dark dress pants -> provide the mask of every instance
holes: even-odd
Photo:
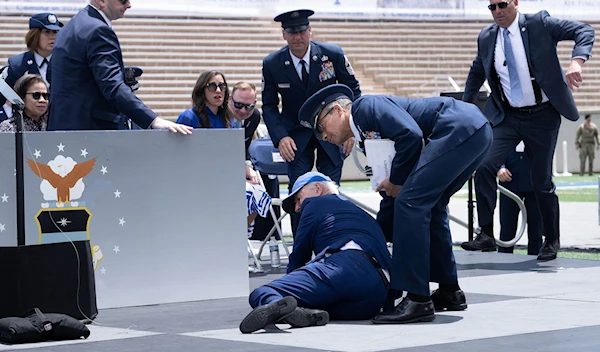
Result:
[[[533,192],[513,192],[523,200],[527,214],[526,223],[527,221],[528,247],[528,255],[538,255],[542,245],[542,239],[541,218],[537,201]],[[503,241],[511,241],[516,235],[518,224],[520,209],[517,203],[501,193],[499,202],[500,204],[500,239]],[[514,247],[498,247],[498,252],[513,253]]]
[[[500,167],[521,140],[524,142],[527,155],[531,163],[531,179],[533,188],[539,207],[542,220],[542,231],[547,240],[552,241],[560,238],[559,229],[559,204],[552,178],[552,161],[561,122],[560,114],[551,105],[549,108],[530,114],[519,113],[511,110],[506,111],[504,120],[493,128],[494,140],[492,147],[484,162],[477,170],[475,177],[475,188],[477,203],[478,220],[481,227],[493,224],[493,216],[497,198],[497,191],[496,174]]]
[[[400,291],[406,291],[418,295],[429,296],[429,282],[437,282],[441,284],[454,284],[458,282],[448,218],[447,207],[451,196],[462,188],[485,157],[491,145],[492,132],[490,125],[486,124],[465,141],[455,148],[436,158],[420,168],[411,172],[395,200],[394,206],[392,275],[391,288]],[[422,150],[422,155],[428,152],[427,145]]]

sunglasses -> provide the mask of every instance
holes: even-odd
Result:
[[[210,82],[212,83],[208,83],[206,86],[210,92],[215,92],[217,88],[217,87],[222,91],[228,90],[227,89],[227,84],[225,83],[221,83],[217,85],[215,82]]]
[[[122,5],[126,5],[130,0],[119,0],[119,1]]]
[[[250,111],[254,109],[256,105],[256,103],[250,104],[246,104],[232,100],[233,104],[236,109],[240,109],[244,108],[248,111]]]
[[[25,93],[27,94],[31,94],[34,100],[40,100],[41,97],[45,98],[43,99],[45,100],[49,100],[49,93],[36,92],[32,92],[30,93]]]
[[[491,4],[487,6],[490,11],[495,11],[497,7],[501,9],[504,9],[508,7],[508,5],[514,0],[511,0],[507,2],[501,2],[497,4]]]

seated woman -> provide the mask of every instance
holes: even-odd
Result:
[[[233,121],[235,118],[228,105],[229,97],[229,91],[225,77],[221,72],[215,71],[208,71],[201,74],[196,83],[192,93],[192,108],[188,109],[181,113],[176,122],[182,124],[195,128],[232,128],[234,125]],[[264,189],[255,183],[255,179],[246,181],[246,195],[248,214],[248,237],[251,237],[254,226],[254,220],[257,216],[266,217],[272,201],[271,198]]]
[[[17,80],[14,86],[14,90],[24,102],[23,121],[23,131],[45,131],[47,126],[47,120],[48,100],[49,96],[47,86],[43,78],[38,74],[26,74]],[[15,116],[0,123],[0,132],[17,132]]]

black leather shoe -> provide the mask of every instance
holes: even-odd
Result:
[[[549,241],[546,239],[539,254],[538,255],[537,259],[543,261],[547,261],[551,260],[556,259],[558,250],[560,249],[560,244],[558,239],[551,241]]]
[[[405,296],[402,301],[395,307],[393,311],[386,313],[382,313],[376,316],[372,319],[372,323],[377,324],[397,324],[419,322],[429,322],[435,319],[435,314],[433,303],[431,300],[424,303],[415,302]]]
[[[326,325],[329,321],[329,315],[327,311],[322,310],[297,307],[292,313],[284,317],[281,321],[282,322],[290,325],[294,328],[300,328],[314,326],[319,326]]]
[[[464,249],[468,251],[480,251],[485,252],[496,251],[497,249],[496,243],[494,238],[489,236],[484,232],[479,233],[474,240],[462,243],[461,246]]]
[[[270,324],[274,324],[279,320],[294,311],[297,306],[297,302],[295,298],[291,296],[287,296],[278,300],[269,303],[269,304],[257,307],[244,318],[240,325],[240,331],[243,333],[250,333],[262,329]]]
[[[434,291],[431,295],[431,299],[434,305],[436,311],[461,311],[467,309],[466,299],[463,290],[458,290],[452,293],[448,293],[442,292],[439,289]]]

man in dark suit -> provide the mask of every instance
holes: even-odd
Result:
[[[515,151],[510,153],[504,165],[503,164],[497,174],[501,186],[505,187],[519,197],[524,203],[527,215],[526,220],[527,224],[528,240],[527,255],[538,255],[542,244],[542,238],[541,219],[539,208],[531,182],[530,163],[526,153],[523,148],[523,143],[520,143]],[[515,238],[517,228],[520,209],[517,203],[504,194],[500,194],[500,239],[503,241],[509,241]],[[499,247],[498,252],[513,253],[514,247]]]
[[[447,206],[451,196],[460,189],[483,160],[492,144],[492,132],[488,121],[477,107],[451,98],[412,99],[379,95],[370,95],[361,97],[352,102],[352,91],[343,85],[332,85],[321,90],[306,101],[298,114],[302,125],[313,129],[317,138],[339,145],[352,137],[360,139],[373,138],[389,139],[394,142],[395,151],[389,177],[383,180],[377,189],[394,198],[393,211],[387,212],[393,216],[393,264],[391,274],[391,289],[398,292],[407,291],[407,295],[394,309],[385,311],[372,320],[378,324],[432,321],[435,317],[434,310],[465,310],[467,306],[463,291],[459,288],[448,219]],[[439,288],[430,295],[429,282],[439,282]]]
[[[579,116],[570,88],[578,87],[582,81],[581,66],[590,57],[594,39],[594,30],[588,25],[575,21],[560,20],[552,17],[545,11],[530,15],[518,14],[518,0],[503,1],[499,0],[490,0],[489,8],[496,23],[483,29],[478,38],[478,53],[471,67],[467,80],[463,100],[473,102],[482,84],[487,78],[492,90],[483,112],[493,125],[494,137],[493,147],[482,166],[478,169],[475,178],[478,218],[482,231],[473,241],[463,243],[462,247],[467,250],[494,250],[493,214],[496,206],[496,173],[509,154],[522,139],[531,162],[532,182],[541,213],[545,238],[543,248],[538,256],[539,260],[554,260],[560,247],[559,237],[559,204],[552,178],[552,160],[562,116],[575,122]],[[572,54],[572,60],[565,75],[562,71],[556,51],[556,43],[563,40],[573,40],[575,44]]]
[[[274,145],[278,148],[283,159],[289,163],[288,172],[290,189],[297,177],[313,169],[315,162],[315,149],[317,153],[316,167],[319,171],[331,177],[334,182],[339,183],[344,159],[351,151],[354,141],[350,140],[343,146],[343,150],[336,146],[316,140],[311,132],[302,127],[298,120],[298,112],[303,102],[318,90],[331,84],[340,83],[347,85],[353,90],[354,96],[359,97],[361,93],[359,83],[355,78],[353,69],[341,48],[335,45],[310,41],[311,29],[308,17],[315,13],[310,10],[295,10],[278,15],[274,20],[282,23],[283,35],[288,45],[269,55],[263,61],[263,77],[262,98],[263,117]],[[292,228],[294,234],[299,216],[291,216]],[[278,94],[282,96],[282,110],[280,111]]]
[[[129,129],[131,125],[128,118],[143,128],[167,129],[184,134],[191,134],[191,128],[162,119],[139,100],[125,82],[125,71],[119,42],[110,22],[123,16],[126,10],[131,7],[129,0],[91,0],[89,5],[84,8],[63,27],[55,42],[51,64],[53,81],[51,95],[52,102],[48,130],[106,130]]]
[[[248,299],[254,310],[241,322],[240,329],[244,334],[256,331],[280,320],[295,327],[302,327],[326,324],[330,318],[344,320],[368,319],[378,314],[386,298],[391,260],[381,229],[376,221],[360,208],[338,194],[337,185],[326,175],[316,172],[309,172],[297,178],[290,194],[283,202],[283,209],[288,213],[300,212],[301,217],[289,262],[286,275],[254,290]],[[314,251],[315,257],[311,260]]]

